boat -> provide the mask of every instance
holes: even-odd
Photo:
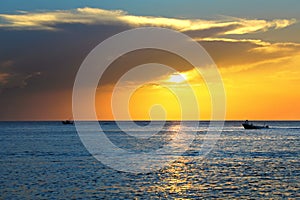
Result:
[[[270,127],[267,125],[255,125],[251,123],[247,122],[249,121],[247,119],[243,124],[242,122],[242,126],[246,129],[267,129]]]
[[[65,125],[71,124],[70,125],[74,124],[74,121],[72,120],[65,120],[61,122]]]

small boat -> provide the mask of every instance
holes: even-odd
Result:
[[[74,121],[72,120],[66,120],[61,122],[65,125],[70,124],[70,125],[74,124]]]
[[[251,123],[247,122],[249,121],[247,119],[243,124],[242,122],[242,126],[246,129],[267,129],[270,127],[267,125],[255,125]]]

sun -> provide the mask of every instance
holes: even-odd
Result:
[[[176,74],[171,74],[168,79],[169,82],[176,83],[181,83],[187,80],[187,78],[186,74],[180,73],[174,73]]]

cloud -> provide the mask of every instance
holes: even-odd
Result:
[[[209,37],[207,38],[193,38],[197,41],[206,41],[210,42],[209,41],[213,42],[217,41],[222,42],[239,43],[240,42],[247,42],[259,45],[264,45],[262,46],[269,45],[271,44],[268,42],[263,41],[258,39],[241,39],[225,38],[215,38]]]
[[[196,38],[200,43],[208,52],[216,63],[220,68],[229,68],[227,67],[235,68],[235,70],[242,69],[240,66],[247,66],[246,68],[249,69],[264,63],[271,63],[277,60],[288,59],[295,56],[299,55],[300,51],[300,43],[277,43],[267,42],[262,40],[256,39],[243,39],[221,38]]]
[[[108,11],[108,10],[88,8],[79,8],[75,10],[59,10],[53,11],[35,12],[31,12],[33,13],[23,11],[18,14],[0,14],[0,18],[5,22],[0,24],[0,27],[7,28],[23,29],[50,30],[55,30],[55,24],[69,23],[71,24],[75,23],[86,24],[101,24],[109,22],[118,21],[117,19],[118,17],[126,14],[125,12],[118,10]]]
[[[291,20],[285,19],[276,19],[268,21],[267,20],[259,19],[251,19],[235,18],[231,17],[231,20],[230,18],[232,24],[237,24],[240,26],[235,29],[226,31],[224,34],[244,34],[258,32],[264,32],[270,29],[279,29],[284,28],[291,25],[295,23],[297,21],[294,19],[289,19]]]
[[[23,71],[17,69],[16,67],[17,63],[15,61],[11,60],[6,60],[1,62],[0,63],[0,90],[2,93],[3,89],[18,88],[22,88],[26,87],[29,81],[36,77],[41,75],[42,73],[38,71],[38,72],[29,71],[25,72],[21,72]],[[22,67],[25,68],[25,66]]]
[[[300,44],[298,43],[292,43],[288,42],[290,43],[276,43],[270,44],[272,43],[266,43],[263,45],[261,45],[258,47],[251,49],[250,52],[260,53],[262,54],[279,53],[286,55],[294,55],[296,52],[296,55],[299,54],[300,50]]]
[[[0,62],[0,68],[8,68],[12,66],[13,66],[14,63],[13,60],[7,60]]]
[[[29,81],[34,78],[41,75],[41,72],[34,72],[36,73],[26,74],[20,74],[4,73],[0,73],[0,87],[1,91],[3,89],[18,88],[22,88],[26,87]]]
[[[7,83],[8,82],[9,74],[7,73],[0,73],[0,85],[3,85]]]
[[[133,27],[150,26],[171,28],[182,32],[202,30],[206,31],[210,29],[221,30],[223,29],[223,34],[243,34],[269,30],[270,29],[278,29],[286,27],[296,22],[296,19],[277,19],[266,21],[268,20],[254,19],[246,19],[230,17],[222,17],[222,19],[217,20],[195,19],[185,19],[150,16],[141,16],[131,15],[122,10],[106,10],[98,8],[92,8],[86,7],[84,8],[79,8],[72,10],[38,11],[40,12],[20,12],[17,14],[0,14],[1,21],[0,22],[0,28],[39,30],[57,30],[56,24],[72,24],[76,23],[83,24],[124,24]]]

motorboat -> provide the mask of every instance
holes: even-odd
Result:
[[[71,124],[70,125],[74,124],[74,121],[72,120],[65,120],[61,122],[65,125]]]
[[[267,125],[254,125],[253,123],[249,123],[247,119],[243,124],[242,122],[242,126],[246,129],[267,129],[270,127]]]

